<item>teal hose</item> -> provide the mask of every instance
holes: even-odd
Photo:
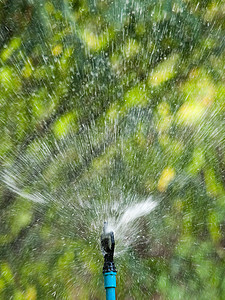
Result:
[[[104,285],[106,292],[106,300],[116,300],[115,290],[116,286],[116,272],[110,271],[111,272],[104,273]]]

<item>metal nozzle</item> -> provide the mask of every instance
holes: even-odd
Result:
[[[114,271],[116,271],[113,260],[114,251],[115,245],[114,234],[113,232],[108,230],[108,223],[104,221],[103,232],[101,235],[101,248],[104,258],[104,263],[103,272]]]

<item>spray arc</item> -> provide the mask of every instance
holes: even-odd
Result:
[[[115,244],[114,233],[108,229],[108,223],[104,221],[103,232],[101,235],[101,248],[104,258],[103,274],[104,278],[104,285],[106,292],[106,300],[115,300],[116,298],[115,294],[116,282],[116,270],[113,259],[114,253]]]

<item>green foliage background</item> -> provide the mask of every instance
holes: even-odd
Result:
[[[129,249],[129,255],[118,262],[117,299],[225,299],[225,129],[224,125],[225,109],[225,39],[225,1],[153,0],[120,1],[80,0],[0,0],[0,164],[2,179],[0,187],[0,299],[105,299],[101,272],[102,259],[95,236],[88,229],[93,219],[97,219],[97,207],[109,198],[132,194],[142,198],[152,195],[160,203],[155,214],[145,218],[140,225],[145,239]],[[21,193],[14,193],[4,182],[4,170],[10,170]],[[81,200],[94,199],[90,209],[79,210],[78,193]]]

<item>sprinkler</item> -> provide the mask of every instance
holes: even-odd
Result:
[[[114,234],[113,232],[108,230],[108,223],[104,221],[103,232],[101,235],[101,248],[104,258],[103,274],[104,278],[104,285],[106,292],[106,300],[115,300],[116,298],[115,294],[116,282],[116,269],[113,261],[114,249],[115,245]]]

